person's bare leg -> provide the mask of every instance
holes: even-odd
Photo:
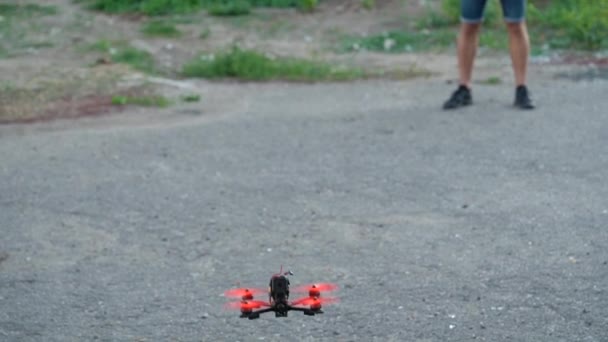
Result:
[[[459,80],[459,87],[443,105],[443,109],[453,109],[472,104],[471,85],[472,75],[474,62],[476,55],[481,23],[462,22],[458,38],[458,58]]]
[[[507,22],[507,28],[509,35],[509,45],[515,79],[516,88],[514,105],[522,109],[534,109],[535,105],[531,99],[526,85],[527,79],[527,69],[530,47],[529,38],[525,22]]]
[[[527,68],[530,48],[529,38],[525,22],[507,22],[507,27],[509,38],[509,45],[516,86],[526,85]]]
[[[461,85],[464,85],[470,88],[471,84],[474,61],[476,56],[479,37],[479,33],[481,25],[480,23],[462,23],[458,39],[458,51],[459,79]]]

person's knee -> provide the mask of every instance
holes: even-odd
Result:
[[[521,21],[523,22],[508,22],[506,23],[507,29],[510,35],[518,36],[522,36],[524,35],[526,31],[526,27],[525,22]]]
[[[480,29],[481,25],[480,23],[462,23],[461,26],[461,32],[467,37],[473,37],[477,35]]]

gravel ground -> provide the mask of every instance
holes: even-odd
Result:
[[[476,86],[474,107],[447,113],[438,108],[453,88],[436,80],[318,85],[254,84],[221,84],[207,93],[231,99],[222,106],[200,102],[203,114],[159,123],[141,113],[125,114],[141,118],[141,124],[111,124],[121,119],[109,118],[105,124],[59,123],[0,127],[0,341],[385,341],[608,341],[608,127],[607,104],[608,82],[544,78],[531,84],[540,109],[529,113],[511,109],[511,86]],[[254,321],[238,319],[238,313],[225,311],[223,291],[239,284],[263,288],[281,264],[295,272],[291,284],[325,281],[338,283],[341,303],[326,308],[326,314],[313,317],[295,313],[281,320],[268,315]]]

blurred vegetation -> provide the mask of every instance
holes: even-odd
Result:
[[[156,73],[155,63],[152,55],[146,51],[141,50],[131,46],[125,42],[112,42],[105,40],[100,40],[95,43],[91,44],[87,47],[87,50],[103,53],[105,58],[112,62],[130,65],[132,67],[137,70],[148,73]]]
[[[593,50],[608,48],[608,0],[549,0],[545,1],[529,1],[527,8],[527,20],[533,35],[533,42],[549,45],[554,48],[579,48]],[[442,0],[441,7],[441,13],[432,12],[430,21],[435,24],[440,23],[455,24],[459,22],[460,14],[460,0]],[[498,1],[489,0],[485,15],[484,25],[496,27],[502,24],[502,13]]]
[[[130,105],[134,106],[153,107],[158,107],[163,108],[168,107],[171,103],[171,101],[165,97],[157,95],[151,96],[116,95],[112,97],[111,102],[114,105],[125,106]]]
[[[59,10],[54,6],[32,4],[10,4],[0,3],[0,58],[9,57],[19,54],[30,49],[34,49],[52,47],[54,43],[40,38],[39,34],[48,30],[40,21],[40,17],[56,15]]]
[[[181,31],[177,28],[173,22],[165,20],[153,20],[144,24],[142,31],[145,35],[153,37],[173,37],[173,38],[181,36]]]
[[[238,1],[223,2],[219,2],[208,5],[208,13],[212,15],[219,16],[232,16],[245,15],[251,13],[251,5],[248,1],[244,0],[236,0]]]
[[[529,25],[534,37],[534,42],[547,45],[553,48],[580,48],[594,50],[608,48],[608,0],[529,0],[527,9]],[[308,11],[314,10],[322,0],[73,0],[84,4],[93,9],[113,13],[140,13],[153,16],[159,15],[191,13],[200,10],[207,10],[210,14],[220,16],[235,16],[249,14],[254,7],[296,8]],[[423,33],[440,44],[450,44],[454,41],[445,39],[448,29],[453,29],[460,21],[460,0],[436,0],[438,5],[424,15],[416,19],[416,28],[420,30],[427,29]],[[482,34],[493,29],[502,29],[502,11],[498,0],[488,0],[484,18],[484,30]],[[420,32],[411,31],[405,32],[390,32],[390,39],[395,40],[395,45],[391,52],[413,50],[419,50],[423,46],[416,42],[417,38],[410,37]],[[342,50],[348,50],[355,46],[376,50],[387,51],[383,37],[379,36],[365,39],[359,42],[353,42],[353,39],[345,39]],[[491,48],[503,46],[505,39],[494,42],[492,38],[500,36],[490,33],[482,38],[482,44],[486,43]],[[363,7],[369,9],[375,6],[374,0],[360,0]]]
[[[317,6],[318,0],[74,0],[75,2],[84,4],[91,9],[101,11],[112,13],[140,13],[153,16],[161,15],[190,13],[197,10],[207,9],[210,14],[224,16],[249,14],[251,7],[268,7],[283,8],[296,7],[305,10],[312,10]]]
[[[549,44],[553,47],[560,48],[569,48],[576,47],[593,50],[608,48],[608,0],[553,0],[550,5],[540,5],[529,4],[528,9],[530,22],[537,27],[537,31],[548,40]]]
[[[188,63],[183,67],[182,74],[187,77],[197,77],[213,79],[230,78],[252,81],[284,80],[291,81],[342,81],[360,78],[364,76],[363,71],[358,69],[344,68],[335,68],[328,64],[309,60],[294,58],[271,58],[260,52],[233,47],[233,48],[217,55],[211,55],[201,56]]]
[[[595,50],[608,49],[608,0],[544,0],[527,2],[527,21],[530,32],[533,53],[537,54],[548,49],[574,49]],[[342,36],[339,51],[347,51],[367,50],[393,53],[422,51],[455,45],[456,28],[460,22],[461,13],[460,6],[461,0],[438,0],[435,6],[429,6],[425,14],[414,19],[409,27],[402,30],[385,32],[369,36]],[[508,37],[504,29],[502,10],[498,0],[488,0],[484,15],[484,21],[480,39],[480,46],[492,49],[508,49]]]
[[[29,17],[41,15],[52,15],[57,13],[57,9],[55,6],[51,6],[32,4],[0,4],[0,15],[8,17]]]
[[[190,95],[185,95],[181,97],[182,101],[187,102],[198,102],[201,100],[201,96],[197,94],[188,94]]]

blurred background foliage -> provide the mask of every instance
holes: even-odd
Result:
[[[527,4],[527,16],[529,24],[533,30],[547,40],[548,44],[555,48],[581,48],[593,50],[604,48],[608,48],[608,0],[540,0],[536,1],[530,0]],[[460,0],[442,0],[440,16],[449,24],[459,23],[460,13]],[[495,0],[489,0],[485,15],[485,24],[494,26],[502,23],[502,16],[499,1]]]
[[[608,0],[530,0],[527,5],[528,21],[535,39],[540,39],[551,48],[579,48],[593,50],[608,48]],[[223,16],[248,15],[255,7],[296,8],[307,11],[312,11],[321,3],[329,0],[73,0],[82,3],[92,9],[112,13],[138,13],[151,16],[191,13],[195,11],[206,10],[212,15]],[[426,2],[431,5],[425,16],[418,18],[418,27],[432,29],[452,27],[458,24],[460,19],[460,0],[439,0]],[[489,0],[485,15],[485,26],[496,27],[502,25],[502,16],[499,0]],[[363,8],[370,9],[376,4],[372,0],[352,0],[360,1]],[[485,38],[492,46],[492,38]]]

